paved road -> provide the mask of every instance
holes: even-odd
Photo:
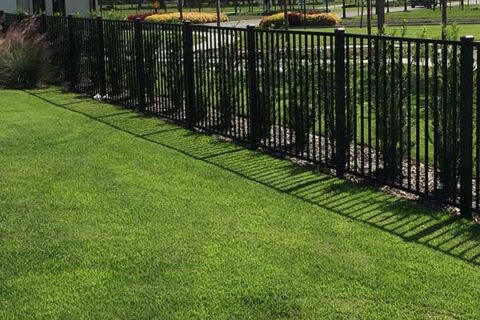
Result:
[[[221,23],[221,26],[226,27],[230,27],[245,28],[249,25],[257,26],[261,23],[261,19],[255,19],[253,20],[247,20],[233,21],[225,22]],[[354,17],[359,15],[357,10],[350,10],[352,9],[346,11],[347,18]],[[400,12],[404,11],[404,6],[398,7],[391,7],[389,12]],[[409,7],[408,9],[409,11],[418,10],[429,10],[422,7],[418,7],[414,8]],[[450,5],[455,6],[461,5],[459,1],[454,1]],[[337,8],[341,8],[341,5],[335,5],[329,7],[330,9]],[[208,23],[207,25],[212,26],[216,26],[216,23]],[[337,14],[341,15],[341,11]],[[438,10],[439,14],[440,17],[440,10]],[[373,12],[375,12],[375,8],[374,10]],[[363,13],[366,14],[366,12]]]

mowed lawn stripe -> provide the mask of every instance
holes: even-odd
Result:
[[[403,200],[371,188],[359,186],[204,135],[193,133],[167,122],[52,88],[27,92],[0,89],[0,319],[272,319],[279,318],[332,319],[437,319],[454,318],[475,319],[480,314],[479,295],[479,228],[470,222],[449,217],[446,213]]]

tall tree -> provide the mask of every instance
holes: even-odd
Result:
[[[217,26],[220,26],[221,19],[220,15],[221,17],[220,8],[220,0],[217,0],[216,2],[216,6],[217,22]]]
[[[371,9],[371,0],[367,0],[367,31],[368,35],[371,35],[371,16],[372,18]]]
[[[377,0],[376,3],[377,23],[378,33],[380,34],[384,34],[385,14],[385,0]]]
[[[447,0],[441,0],[442,18],[442,39],[445,39],[446,37],[447,16]]]
[[[180,14],[180,20],[183,20],[183,0],[177,0],[177,4],[178,10]]]

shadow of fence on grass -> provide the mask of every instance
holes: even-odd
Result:
[[[177,151],[195,159],[213,165],[280,192],[285,193],[309,203],[329,210],[346,218],[366,224],[399,237],[406,241],[419,244],[475,265],[480,265],[480,227],[473,222],[452,217],[440,210],[436,210],[381,192],[372,192],[372,187],[358,185],[323,174],[316,173],[311,170],[290,162],[252,151],[237,145],[189,131],[151,116],[147,116],[116,106],[94,103],[91,99],[62,91],[50,90],[30,90],[29,93],[53,105],[81,114],[101,123],[139,138]]]

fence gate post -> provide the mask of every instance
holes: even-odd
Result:
[[[69,15],[67,19],[68,31],[69,58],[68,60],[69,64],[69,74],[68,78],[69,84],[69,89],[72,90],[75,88],[76,80],[76,67],[75,54],[76,50],[75,45],[75,36],[74,19],[72,15]]]
[[[194,70],[193,47],[193,34],[192,25],[190,21],[185,21],[183,25],[183,43],[185,86],[186,112],[186,120],[188,128],[193,128],[194,124],[195,114],[195,107],[194,84]],[[182,94],[180,91],[178,94]]]
[[[461,62],[460,69],[461,73],[460,112],[460,208],[462,217],[469,218],[472,216],[471,208],[472,204],[472,168],[473,164],[472,153],[472,115],[473,93],[473,47],[472,43],[474,39],[473,36],[465,36],[461,38]]]
[[[145,76],[143,44],[142,24],[140,19],[136,19],[134,24],[135,40],[135,61],[136,69],[137,85],[136,92],[138,100],[138,105],[139,111],[144,112],[146,107],[145,92]]]
[[[97,17],[97,30],[98,34],[97,36],[98,68],[100,94],[103,98],[106,94],[106,81],[105,58],[104,35],[103,21],[102,17]]]
[[[258,126],[260,122],[258,118],[258,111],[257,102],[258,94],[257,90],[256,71],[256,57],[255,34],[255,27],[248,25],[247,28],[247,58],[248,92],[249,117],[250,135],[249,140],[251,148],[254,149],[257,147],[259,133]]]
[[[339,28],[335,30],[335,93],[335,132],[336,137],[335,164],[337,176],[342,177],[345,171],[346,155],[346,136],[345,113],[346,108],[345,103],[345,28]]]

